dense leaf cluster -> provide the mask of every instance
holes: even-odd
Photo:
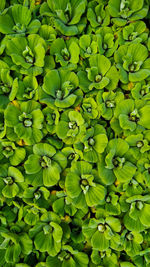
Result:
[[[148,19],[149,0],[34,0],[0,0],[0,223],[0,267],[126,267],[150,267],[150,57],[150,39]]]

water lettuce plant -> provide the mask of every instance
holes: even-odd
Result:
[[[33,154],[30,155],[25,163],[25,169],[27,174],[34,174],[39,173],[38,177],[37,184],[38,186],[38,180],[43,180],[43,184],[46,186],[52,186],[56,184],[60,178],[61,167],[64,168],[66,167],[66,159],[62,152],[57,152],[55,148],[49,144],[45,143],[38,143],[33,146]]]
[[[106,147],[108,142],[108,138],[107,137],[106,132],[103,126],[98,125],[94,125],[94,127],[88,128],[86,131],[86,132],[80,140],[81,141],[75,142],[74,146],[76,151],[80,151],[80,155],[82,153],[83,156],[82,156],[84,160],[93,163],[98,162],[98,158],[99,154],[103,153]]]
[[[80,49],[79,48],[77,40],[73,38],[65,41],[67,42],[65,43],[64,39],[60,38],[55,39],[51,45],[50,53],[51,55],[55,55],[55,59],[56,63],[60,63],[61,66],[64,67],[68,66],[69,69],[73,69],[77,68],[77,64],[79,60]]]
[[[16,196],[17,195],[21,194],[21,192],[23,189],[22,184],[23,186],[24,179],[23,175],[16,167],[10,166],[10,167],[6,164],[4,164],[1,168],[1,192],[3,196],[10,199]]]
[[[57,136],[61,139],[67,144],[73,144],[75,141],[80,140],[81,136],[86,132],[86,126],[84,122],[84,120],[82,116],[79,112],[73,110],[69,110],[69,108],[67,111],[63,113],[56,127],[56,132]],[[63,127],[63,132],[62,130]]]
[[[9,40],[8,41],[6,47],[7,54],[11,57],[12,61],[11,63],[10,61],[10,67],[16,69],[16,71],[20,72],[25,75],[32,75],[36,76],[41,74],[43,72],[45,53],[46,44],[43,38],[42,38],[37,34],[32,34],[27,37],[14,37]],[[21,70],[17,67],[20,66]]]
[[[12,6],[11,6],[5,14],[1,15],[0,20],[0,32],[4,34],[15,36],[16,35],[25,36],[26,32],[27,34],[32,33],[37,33],[41,25],[40,21],[37,19],[32,19],[32,13],[30,9],[28,9],[28,7],[17,4],[16,4]]]
[[[74,2],[71,0],[62,1],[58,2],[57,0],[48,0],[47,2],[42,4],[40,10],[40,14],[43,16],[47,16],[51,18],[51,22],[60,33],[66,36],[73,36],[78,34],[82,32],[82,31],[86,25],[86,21],[81,19],[82,14],[85,12],[86,6],[87,1],[85,0],[78,1],[78,0]]]
[[[47,98],[47,102],[48,101],[50,106],[52,106],[60,108],[68,108],[75,104],[79,94],[82,96],[82,95],[78,89],[79,83],[78,77],[74,72],[66,71],[51,70],[45,75],[44,80],[43,87],[43,91],[49,96],[43,95],[41,93],[41,100]]]
[[[99,201],[104,199],[106,192],[106,190],[99,182],[98,174],[96,172],[92,171],[92,165],[86,162],[81,161],[81,162],[78,161],[73,164],[66,178],[65,186],[67,194],[72,200],[72,204],[79,208],[81,208],[87,205],[91,207],[92,206],[98,205]]]
[[[31,145],[41,140],[43,135],[41,129],[42,129],[42,125],[44,118],[42,111],[40,109],[40,104],[37,102],[30,100],[32,101],[25,102],[21,102],[20,106],[19,103],[17,106],[11,103],[10,102],[5,111],[5,118],[6,126],[10,127],[13,130],[17,137],[17,139],[21,139],[29,145]]]
[[[120,71],[120,79],[122,83],[135,82],[141,81],[145,79],[149,76],[150,68],[149,70],[149,65],[148,52],[147,47],[139,43],[140,44],[137,43],[133,44],[127,44],[120,46],[116,52],[114,57],[117,64],[117,66]]]
[[[0,0],[0,7],[0,267],[72,267],[150,267],[150,57],[150,27],[149,0],[22,0]]]
[[[108,6],[110,14],[111,15],[113,19],[112,18],[113,23],[118,25],[119,26],[124,26],[129,21],[135,21],[143,18],[147,15],[148,9],[148,5],[146,2],[146,1],[141,0],[138,2],[135,0],[131,1],[133,0],[126,1],[128,0],[119,0],[117,1],[113,0],[109,0]]]
[[[101,89],[105,88],[109,90],[112,90],[117,87],[118,82],[119,80],[119,76],[117,70],[115,66],[111,66],[111,61],[103,55],[95,54],[97,55],[92,55],[89,59],[89,67],[84,71],[82,71],[82,70],[78,72],[79,82],[79,84],[81,88],[84,92],[87,92],[93,90],[93,88],[96,89]]]

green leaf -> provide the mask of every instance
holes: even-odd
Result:
[[[18,5],[14,5],[12,8],[12,13],[15,24],[28,25],[31,19],[31,13],[30,8],[29,10],[26,6]]]
[[[19,116],[21,113],[17,107],[11,104],[9,104],[6,109],[4,113],[5,117],[6,125],[10,127],[12,127],[18,124],[19,120]]]
[[[74,257],[75,261],[80,265],[78,266],[85,267],[83,266],[87,267],[89,262],[88,256],[84,253],[83,252],[79,252],[75,254]]]
[[[81,174],[91,174],[92,170],[92,165],[87,162],[83,161],[77,161],[79,162],[74,162],[71,167],[71,171],[74,173],[75,173],[79,176],[81,176]]]
[[[29,145],[33,144],[32,133],[32,128],[30,127],[25,127],[22,123],[18,123],[14,128],[15,133],[16,133],[19,138],[24,140],[25,141],[27,145]]]
[[[109,246],[109,240],[106,239],[104,233],[102,233],[98,231],[96,231],[93,235],[91,241],[92,246],[93,248],[98,250],[103,251],[107,250]]]
[[[0,3],[0,11],[3,11],[5,7],[6,3],[6,0],[2,0]]]
[[[46,260],[46,263],[48,267],[53,267],[54,266],[61,267],[62,266],[61,262],[56,255],[56,257],[54,257],[48,256]]]
[[[138,125],[139,124],[146,128],[146,129],[150,129],[150,119],[149,115],[150,109],[150,105],[146,105],[142,108],[141,108],[139,112],[140,112],[140,120],[138,121]]]
[[[18,54],[12,54],[11,57],[12,57],[12,61],[17,65],[20,66],[20,64],[23,68],[28,69],[29,69],[31,65],[29,64],[31,63],[26,63],[25,59],[23,58],[24,57]]]
[[[37,223],[38,217],[38,216],[32,213],[28,213],[30,212],[26,213],[25,217],[24,218],[25,223],[31,226],[35,225]]]
[[[112,66],[108,71],[106,75],[106,76],[109,80],[109,84],[105,87],[109,90],[114,90],[116,88],[119,81],[119,74],[115,66]]]
[[[40,109],[40,107],[41,107],[39,103],[33,100],[29,100],[29,101],[24,102],[26,101],[21,102],[21,111],[27,113],[28,114],[32,112],[33,110]]]
[[[65,205],[64,198],[59,198],[61,199],[57,199],[57,200],[53,202],[52,208],[53,206],[53,211],[63,216],[64,216],[64,209]]]
[[[34,20],[32,20],[30,24],[28,26],[28,33],[31,34],[37,33],[41,25],[40,21],[36,19]],[[41,34],[40,36],[42,37]]]
[[[13,156],[12,156],[9,158],[11,165],[17,166],[18,165],[25,159],[26,151],[24,148],[19,148],[19,147],[15,149]]]
[[[20,243],[22,252],[26,255],[29,255],[32,251],[32,241],[26,233],[22,233],[20,236]]]
[[[77,0],[77,1],[72,3],[73,9],[73,15],[72,19],[69,24],[70,25],[77,24],[80,20],[81,17],[85,10],[86,6],[86,0],[80,0],[82,1]]]
[[[82,71],[79,71],[78,74],[80,88],[85,92],[88,92],[89,90],[89,85],[92,83],[88,80],[86,72]]]
[[[60,79],[59,74],[57,70],[51,70],[45,75],[44,79],[43,90],[48,94],[54,97],[55,97],[55,95],[56,91],[60,89]]]
[[[64,49],[66,47],[64,39],[60,38],[56,38],[58,39],[54,40],[51,46],[51,50],[50,51],[51,55],[61,54],[62,49]]]
[[[137,82],[140,81],[138,82],[142,81],[147,78],[150,74],[150,69],[141,69],[138,71],[133,73],[129,73],[129,80],[132,82]]]
[[[53,235],[54,241],[58,243],[59,242],[61,242],[62,237],[63,233],[62,229],[57,223],[53,222],[51,222],[50,225],[54,228],[53,233]]]
[[[118,17],[120,8],[120,0],[109,0],[109,5],[108,6],[110,14],[112,17]]]
[[[42,44],[40,43],[37,45],[36,45],[34,49],[35,53],[35,61],[34,65],[38,67],[44,67],[44,60],[45,54],[45,50]]]
[[[84,120],[82,116],[79,112],[75,111],[70,111],[68,115],[70,120],[71,121],[75,121],[79,127],[81,125],[84,123]]]
[[[96,16],[92,8],[88,8],[87,13],[87,17],[90,22],[91,26],[95,28],[95,27],[99,26],[99,22],[98,24]]]
[[[12,89],[9,96],[9,100],[12,101],[15,99],[18,89],[18,78],[15,78],[13,82]]]
[[[131,99],[125,99],[127,100],[122,100],[121,103],[120,101],[116,107],[115,112],[115,116],[118,117],[119,117],[120,114],[125,114],[127,115],[131,113],[134,109],[134,101]]]
[[[6,251],[5,255],[5,259],[7,263],[13,263],[13,264],[18,262],[19,261],[19,257],[21,253],[21,248],[20,244],[14,244],[10,246],[9,246]]]
[[[78,34],[78,29],[75,25],[71,26],[66,26],[63,22],[58,19],[55,19],[55,22],[54,22],[56,29],[62,33],[63,35],[68,36],[74,36]]]
[[[72,42],[69,47],[69,51],[71,55],[70,62],[74,64],[77,64],[79,60],[79,57],[80,51],[79,47],[76,42]]]
[[[43,143],[39,143],[41,144],[36,144],[33,146],[33,150],[34,154],[38,155],[39,156],[45,156],[43,155],[47,156],[52,157],[56,152],[55,148],[49,144]]]
[[[13,30],[12,29],[14,25],[14,23],[11,17],[7,14],[3,15],[1,15],[0,18],[0,32],[4,34],[9,34],[13,33]]]
[[[99,157],[98,168],[99,175],[102,181],[105,185],[110,185],[114,183],[112,182],[114,182],[116,178],[112,170],[105,168],[106,165],[103,154],[102,156]]]
[[[139,219],[137,220],[132,219],[129,215],[130,214],[126,213],[123,220],[125,226],[128,230],[133,231],[141,232],[142,231],[145,229],[145,226],[141,223]]]
[[[32,155],[34,154],[30,155],[29,156],[27,160],[24,165],[25,169],[27,174],[34,174],[40,171],[42,167],[41,168],[40,161],[40,156],[38,155]]]
[[[149,214],[150,205],[145,203],[144,206],[144,207],[141,212],[140,220],[143,225],[147,227],[150,227],[150,223]]]
[[[38,233],[35,238],[34,242],[36,249],[40,251],[41,252],[50,252],[53,244],[51,243],[53,243],[52,240],[52,235],[50,234],[44,235],[43,231],[42,231]]]
[[[34,52],[36,55],[36,51],[35,48],[40,45],[45,48],[46,48],[46,44],[44,39],[42,38],[37,34],[30,34],[30,36],[29,34],[27,38],[28,40],[29,46],[32,52]],[[38,56],[42,58],[43,56],[43,52],[41,57],[41,55]]]
[[[71,106],[75,103],[75,101],[77,98],[77,96],[73,94],[70,95],[64,99],[63,100],[57,99],[56,98],[55,103],[56,107],[63,108],[67,108]]]
[[[15,183],[11,184],[13,185],[7,185],[3,188],[2,193],[4,196],[4,197],[8,198],[12,198],[16,196],[18,194],[19,190],[19,188],[17,184]]]
[[[98,161],[98,157],[97,153],[94,149],[92,150],[86,152],[86,151],[83,152],[83,156],[84,160],[92,163],[96,163]]]
[[[94,55],[90,57],[89,62],[90,60],[90,64],[91,68],[93,66],[97,66],[98,68],[99,74],[102,74],[103,76],[107,73],[111,66],[111,64],[110,60],[103,55]]]
[[[25,50],[27,45],[27,41],[26,38],[22,37],[16,37],[12,38],[10,41],[9,39],[6,45],[8,54],[12,56],[15,54],[21,55],[24,50]]]
[[[103,153],[107,145],[108,141],[108,139],[106,135],[104,134],[98,134],[100,135],[96,135],[94,138],[95,141],[94,148],[98,153]]]
[[[58,153],[58,150],[54,156],[53,155],[53,160],[57,162],[63,170],[64,169],[65,169],[67,165],[67,159],[65,155],[60,151]]]
[[[132,55],[133,61],[137,62],[140,61],[144,62],[145,60],[148,56],[148,51],[146,47],[147,46],[145,46],[141,44],[131,44],[128,48],[128,53]]]
[[[114,139],[113,139],[109,141],[108,146],[108,150],[115,150],[115,154],[121,157],[128,151],[129,147],[128,143],[124,140],[120,138],[116,139],[118,138]]]
[[[109,225],[114,232],[120,232],[121,230],[121,224],[119,219],[114,217],[107,217],[106,219],[106,223],[109,224]]]
[[[90,187],[86,194],[85,193],[85,198],[88,206],[91,207],[99,204],[101,200],[103,200],[105,197],[106,192],[105,188],[102,185],[96,184],[94,186]]]
[[[60,121],[56,126],[56,130],[57,136],[61,139],[63,139],[67,137],[67,133],[69,130],[69,123],[64,121]],[[62,130],[63,128],[63,132]]]
[[[125,163],[121,169],[118,168],[114,169],[114,173],[120,183],[121,182],[130,181],[134,175],[136,171],[136,167],[131,163],[129,162],[125,162]]]
[[[82,35],[79,40],[79,43],[80,47],[86,51],[86,49],[90,46],[91,40],[91,39],[90,35]]]
[[[52,162],[50,167],[43,169],[43,181],[44,185],[48,187],[53,186],[59,181],[60,177],[60,172],[61,170],[58,164],[54,162]]]
[[[33,110],[31,114],[32,116],[33,122],[32,127],[34,127],[38,129],[42,129],[43,124],[42,126],[42,124],[44,119],[44,116],[41,110],[37,109],[38,110]]]
[[[123,129],[133,131],[136,129],[136,123],[129,120],[129,119],[128,115],[122,114],[119,115],[119,119],[120,127]]]
[[[31,185],[36,187],[44,185],[43,184],[43,173],[42,168],[38,173],[37,171],[35,176],[35,174],[29,174],[25,176],[25,179],[27,183]]]
[[[12,176],[15,180],[15,182],[21,183],[19,182],[24,182],[24,178],[21,172],[16,168],[11,166],[11,168],[10,166],[8,170],[8,174],[11,178]]]
[[[81,192],[80,183],[80,178],[77,174],[73,173],[70,172],[66,177],[65,185],[66,189],[68,195],[72,198],[78,197]]]

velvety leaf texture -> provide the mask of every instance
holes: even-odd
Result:
[[[0,0],[0,267],[150,267],[150,57],[150,0],[144,0]]]

